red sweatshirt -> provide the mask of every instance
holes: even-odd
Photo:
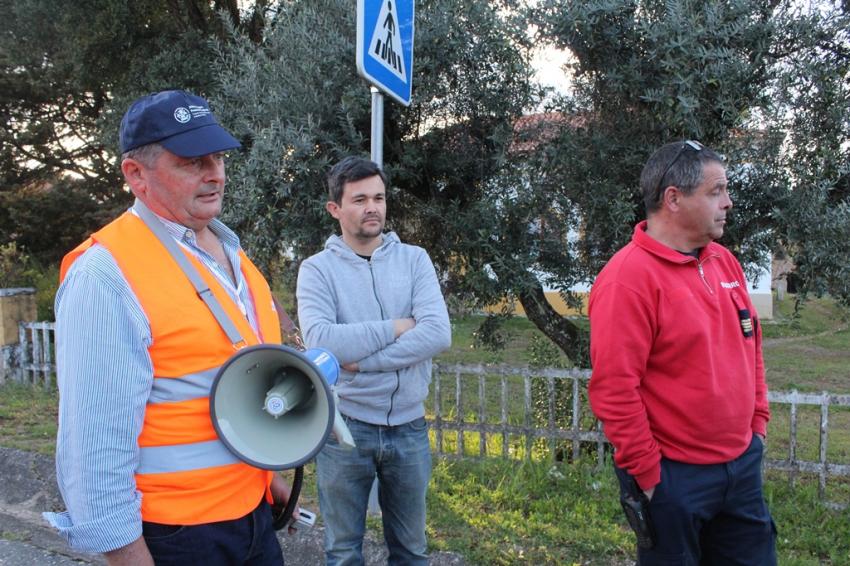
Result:
[[[669,248],[645,234],[646,221],[637,224],[631,242],[616,253],[601,271],[592,288],[589,305],[592,373],[589,389],[591,407],[604,426],[604,432],[615,448],[615,463],[633,475],[644,491],[660,483],[660,457],[685,463],[712,464],[732,461],[748,448],[753,432],[765,435],[769,412],[761,348],[761,329],[757,323],[740,264],[728,250],[715,242],[704,247],[698,260]]]

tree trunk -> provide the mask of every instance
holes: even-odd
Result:
[[[589,367],[589,354],[587,346],[588,340],[585,331],[560,314],[556,312],[546,298],[542,286],[538,285],[533,288],[517,294],[518,298],[526,313],[527,318],[562,350],[577,367]]]

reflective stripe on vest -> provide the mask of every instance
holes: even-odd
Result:
[[[112,255],[139,302],[149,322],[153,339],[149,351],[155,375],[139,439],[140,463],[136,473],[136,487],[142,494],[142,516],[144,521],[190,525],[238,518],[252,511],[264,495],[269,498],[268,488],[272,474],[239,462],[218,439],[209,414],[209,392],[218,370],[234,352],[233,346],[174,260],[141,220],[131,213],[125,213],[68,254],[62,262],[62,278],[76,259],[95,242],[103,245]],[[273,343],[280,343],[280,329],[268,284],[250,260],[240,251],[242,274],[251,292],[263,340]],[[249,345],[260,342],[246,318],[213,274],[188,252],[188,260],[194,263],[202,277]]]
[[[188,374],[179,378],[159,378],[154,380],[148,403],[153,404],[176,402],[208,397],[210,393],[211,387],[219,368],[214,368],[196,373]]]
[[[239,461],[220,440],[214,440],[199,443],[164,446],[144,447],[140,449],[140,461],[137,470],[137,474],[158,474],[189,471],[239,463]]]

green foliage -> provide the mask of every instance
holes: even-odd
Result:
[[[503,321],[506,315],[488,315],[483,320],[477,330],[473,333],[474,343],[475,347],[483,348],[492,352],[503,350],[506,345],[508,338],[503,327]]]
[[[0,204],[0,241],[19,241],[33,256],[44,261],[55,261],[87,234],[129,203],[130,197],[123,184],[117,162],[119,121],[130,101],[140,95],[167,88],[183,88],[207,94],[214,83],[211,62],[213,51],[207,39],[224,31],[216,10],[222,9],[254,38],[261,34],[266,1],[254,2],[241,15],[234,0],[194,0],[166,3],[149,0],[89,0],[61,4],[48,0],[0,1],[0,141],[0,193],[5,197]],[[75,224],[68,217],[76,212],[79,216]]]
[[[655,2],[547,0],[534,15],[541,23],[540,39],[570,50],[575,57],[568,67],[575,77],[573,93],[555,100],[551,107],[574,119],[563,121],[558,138],[530,159],[536,174],[534,188],[547,194],[568,216],[569,226],[584,236],[571,244],[576,261],[572,267],[590,280],[610,255],[630,238],[632,225],[645,214],[637,186],[641,170],[649,154],[664,143],[678,139],[696,139],[725,152],[734,171],[742,162],[772,165],[778,146],[761,131],[747,128],[750,114],[764,105],[777,19],[771,16],[767,1],[741,0],[730,2]],[[727,242],[738,246],[764,229],[758,219],[775,204],[776,182],[766,183],[762,175],[748,183],[748,176],[731,174],[733,198],[746,194],[753,205],[735,208],[737,232]],[[756,248],[763,254],[765,240]]]
[[[573,92],[554,101],[550,107],[576,119],[564,121],[559,138],[532,159],[537,188],[574,215],[570,224],[584,236],[576,242],[578,267],[591,277],[608,257],[628,239],[631,225],[644,214],[636,189],[643,162],[652,150],[670,140],[696,138],[725,154],[729,166],[730,188],[735,206],[723,243],[732,247],[747,266],[764,262],[767,252],[784,249],[792,255],[807,289],[846,297],[849,259],[846,177],[850,107],[848,28],[850,16],[835,5],[820,5],[814,10],[791,1],[749,0],[698,2],[545,0],[532,14],[540,24],[540,39],[572,51]]]
[[[535,335],[531,337],[528,349],[529,351],[529,362],[532,367],[545,368],[564,368],[569,367],[567,362],[564,358],[563,354],[551,341],[540,335]]]
[[[785,46],[787,56],[782,60],[788,71],[779,75],[775,92],[779,109],[792,109],[778,116],[787,134],[788,150],[783,164],[791,180],[792,189],[788,205],[781,212],[781,241],[795,263],[802,294],[812,293],[819,296],[826,292],[846,303],[850,302],[850,263],[847,259],[850,252],[850,126],[850,12],[824,8],[813,13],[792,13],[796,18],[786,34],[791,35],[795,29],[805,34],[800,40],[788,39]]]
[[[562,428],[571,428],[573,418],[573,381],[560,379],[554,381],[550,384],[546,381],[537,379],[532,382],[532,402],[536,426],[547,426],[549,422],[549,412],[553,411],[555,425]],[[567,368],[572,366],[561,351],[548,339],[539,335],[531,337],[529,348],[530,366],[542,368]],[[547,447],[547,453],[553,460],[560,461],[571,458],[571,441],[561,441]],[[586,388],[581,386],[578,390],[580,407],[589,407]],[[593,418],[591,414],[591,419],[586,428],[593,426]],[[591,449],[591,445],[584,445],[582,449]]]
[[[43,268],[41,264],[20,249],[14,241],[7,244],[0,244],[0,288],[32,287],[36,290],[37,320],[42,321],[54,321],[53,304],[55,293],[58,287],[58,266]]]
[[[33,284],[33,276],[31,266],[31,261],[28,255],[20,250],[14,242],[0,245],[0,288],[6,288],[27,287]]]
[[[635,187],[642,166],[652,149],[671,139],[698,138],[727,156],[734,207],[724,240],[749,265],[764,261],[766,251],[783,251],[796,262],[803,295],[829,293],[845,303],[850,295],[850,178],[848,13],[845,6],[776,0],[687,1],[638,0],[542,0],[525,9],[505,0],[418,0],[413,103],[408,109],[387,101],[383,155],[391,178],[389,227],[432,254],[453,301],[472,309],[515,297],[532,322],[578,365],[587,359],[585,330],[555,312],[543,296],[543,287],[559,291],[568,304],[578,305],[575,286],[589,284],[609,256],[626,241],[644,211]],[[40,262],[61,256],[79,234],[92,229],[129,201],[115,166],[117,122],[131,99],[147,91],[179,87],[210,96],[219,117],[245,144],[245,153],[230,160],[225,220],[234,225],[262,269],[292,287],[299,259],[317,250],[336,227],[324,210],[324,173],[343,155],[368,153],[369,89],[353,68],[354,12],[350,0],[271,1],[195,0],[173,3],[86,0],[57,9],[49,0],[0,1],[0,190],[10,196],[0,201],[0,241],[19,241]],[[540,45],[569,49],[570,92],[559,96],[545,92],[533,81],[532,54]],[[58,186],[56,194],[35,195],[49,183]],[[68,220],[74,210],[80,217],[76,227]]]
[[[90,234],[118,215],[129,202],[129,197],[109,204],[96,201],[89,189],[91,184],[84,181],[68,178],[22,188],[16,191],[0,192],[0,241],[14,241],[42,265],[57,264],[62,256],[84,240]]]
[[[54,303],[55,297],[59,284],[59,267],[57,263],[48,267],[39,267],[34,270],[33,283],[36,290],[37,317],[39,321],[55,321]]]
[[[119,173],[113,161],[117,147],[117,122],[126,107],[126,96],[147,92],[150,87],[202,86],[210,84],[208,59],[210,51],[204,45],[205,19],[215,22],[208,2],[204,18],[204,2],[187,2],[183,13],[177,5],[150,1],[130,2],[123,0],[89,0],[67,4],[58,11],[54,2],[44,0],[4,1],[0,4],[4,17],[0,23],[0,67],[3,85],[0,103],[2,121],[2,160],[14,167],[3,171],[8,184],[26,186],[34,182],[71,172],[96,184],[90,190],[100,189],[102,199],[114,196],[121,186]],[[100,126],[110,124],[104,132]],[[111,104],[116,97],[120,104]]]
[[[282,252],[290,251],[300,258],[318,250],[333,230],[332,220],[323,208],[327,198],[323,178],[331,163],[350,153],[363,153],[362,131],[369,130],[369,109],[368,88],[355,74],[351,59],[354,47],[354,13],[349,2],[325,0],[318,2],[292,2],[281,6],[261,46],[231,27],[229,41],[218,45],[220,70],[218,96],[221,120],[244,142],[244,154],[230,162],[228,172],[229,196],[226,202],[225,219],[240,235],[252,258],[268,273]]]
[[[369,145],[363,134],[370,130],[370,98],[368,85],[356,75],[352,60],[354,44],[354,14],[349,1],[326,0],[282,4],[261,46],[235,34],[220,49],[220,99],[225,121],[246,142],[247,154],[230,168],[231,199],[225,216],[240,229],[248,246],[266,269],[282,248],[292,253],[296,261],[319,248],[335,227],[323,208],[327,198],[323,177],[332,163],[349,154],[366,155]],[[426,246],[440,268],[452,275],[449,292],[462,294],[470,287],[457,271],[467,250],[486,237],[493,220],[476,207],[490,180],[504,173],[504,159],[513,121],[533,99],[518,24],[499,14],[497,3],[433,0],[417,3],[414,101],[408,110],[388,101],[385,107],[384,158],[391,181],[388,222],[407,241]],[[467,271],[470,281],[484,284],[475,267]],[[465,226],[472,221],[476,233]]]
[[[417,4],[414,98],[409,110],[388,102],[385,107],[384,158],[390,178],[388,223],[404,240],[426,248],[445,277],[445,291],[463,304],[490,305],[513,293],[524,303],[526,295],[542,292],[541,283],[532,269],[538,260],[537,238],[529,230],[546,203],[518,188],[524,183],[516,152],[511,151],[516,120],[540,99],[541,91],[531,82],[531,49],[525,17],[500,2],[486,3],[462,0],[431,0]],[[370,129],[369,93],[366,83],[356,75],[350,62],[354,36],[353,12],[343,0],[283,3],[260,46],[235,32],[219,46],[220,82],[219,96],[225,122],[246,142],[244,159],[233,161],[229,174],[231,194],[225,215],[244,237],[245,244],[268,274],[279,256],[284,251],[284,268],[318,249],[335,226],[322,207],[326,198],[323,176],[331,164],[347,154],[366,154],[369,145],[363,134]],[[577,332],[570,322],[549,311],[556,324],[543,325],[540,317],[533,319],[544,332],[559,339],[559,346],[568,349]],[[568,289],[571,280],[558,279],[558,283]]]

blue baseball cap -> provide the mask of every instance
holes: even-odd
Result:
[[[239,142],[218,124],[205,99],[180,90],[167,90],[136,99],[122,118],[119,135],[120,150],[122,154],[133,149],[153,143],[159,143],[172,153],[182,157],[190,158],[242,147]]]

